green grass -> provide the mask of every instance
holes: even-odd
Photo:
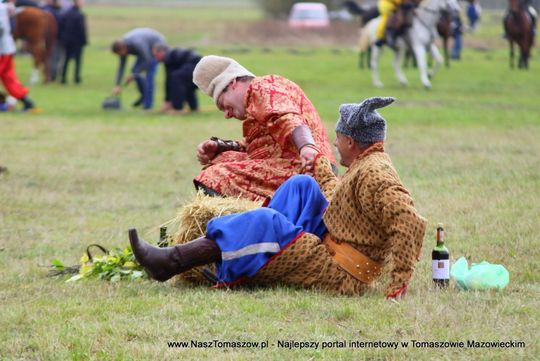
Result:
[[[402,89],[392,75],[388,54],[383,60],[381,75],[386,88],[373,89],[368,72],[357,70],[353,43],[337,44],[331,48],[309,43],[296,54],[289,47],[260,43],[247,53],[220,40],[220,29],[228,29],[238,9],[87,7],[92,43],[86,50],[82,86],[39,85],[31,88],[31,95],[44,110],[43,114],[0,114],[0,164],[10,170],[0,175],[0,330],[0,359],[46,360],[303,359],[531,360],[540,358],[536,330],[540,329],[538,227],[540,223],[540,104],[540,80],[537,49],[528,72],[509,70],[504,42],[484,50],[465,48],[463,61],[439,72],[429,92],[422,89],[416,70],[406,70],[411,86]],[[420,213],[429,220],[422,257],[407,297],[399,306],[382,299],[382,281],[364,298],[346,298],[282,287],[232,291],[203,288],[176,288],[152,282],[120,283],[89,281],[73,284],[46,277],[46,267],[56,257],[68,264],[76,263],[89,243],[97,242],[109,247],[127,245],[127,228],[137,227],[146,239],[156,240],[159,225],[176,216],[177,209],[193,195],[191,180],[199,170],[194,151],[199,141],[213,135],[236,139],[241,131],[236,120],[224,120],[208,97],[200,96],[203,113],[181,117],[147,114],[128,108],[136,93],[129,87],[123,96],[124,112],[102,112],[99,106],[112,87],[116,61],[107,48],[109,42],[134,26],[153,26],[165,33],[173,44],[195,45],[202,54],[214,53],[231,55],[257,74],[279,73],[299,82],[319,111],[332,137],[339,104],[375,95],[395,95],[399,102],[381,111],[388,121],[387,148],[405,184],[411,190]],[[510,272],[510,284],[503,292],[437,292],[431,289],[430,258],[437,222],[445,222],[448,244],[453,260],[463,255],[473,262],[484,260],[505,265]],[[443,341],[494,340],[526,342],[525,349],[483,349],[375,348],[290,349],[276,347],[278,340],[311,341]],[[168,349],[167,341],[213,341],[270,341],[268,349]],[[474,35],[482,41],[497,37],[499,26],[495,18]],[[21,80],[27,81],[30,71],[29,58],[18,57],[17,67]],[[255,22],[261,15],[251,7],[240,22]]]

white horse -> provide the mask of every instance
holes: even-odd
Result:
[[[406,30],[405,34],[399,37],[396,41],[395,55],[393,62],[393,67],[399,81],[402,85],[407,86],[408,82],[401,68],[402,60],[405,52],[409,47],[413,51],[420,74],[420,78],[422,83],[426,89],[431,89],[431,84],[429,77],[434,75],[443,62],[443,58],[435,43],[437,36],[436,25],[440,17],[443,10],[455,10],[459,11],[459,5],[458,0],[424,0],[416,10],[411,27]],[[376,31],[380,18],[372,19],[364,28],[359,43],[360,47],[365,49],[368,43],[371,48],[371,57],[370,64],[373,84],[377,87],[384,86],[380,79],[378,68],[381,48],[375,45],[376,40]],[[426,56],[426,49],[429,49],[435,62],[432,69],[428,75]]]

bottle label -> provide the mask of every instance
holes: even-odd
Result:
[[[433,260],[432,263],[432,278],[435,279],[449,279],[450,269],[449,264],[449,260]]]

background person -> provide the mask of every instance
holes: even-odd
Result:
[[[382,46],[386,41],[386,29],[389,18],[403,2],[403,0],[379,0],[377,4],[379,13],[380,19],[376,32],[376,46]]]
[[[0,112],[14,111],[17,100],[11,96],[7,96],[4,93],[0,92]]]
[[[64,63],[64,48],[60,38],[61,32],[60,25],[61,27],[61,22],[62,8],[58,0],[46,0],[44,5],[40,8],[52,14],[56,21],[58,30],[56,40],[48,58],[48,63],[51,81],[57,81],[57,75],[60,74],[62,67]]]
[[[458,60],[461,58],[462,42],[463,26],[460,13],[456,11],[452,14],[451,29],[451,35],[453,38],[453,45],[451,53],[451,59]]]
[[[28,111],[35,110],[34,104],[28,96],[28,89],[23,86],[18,79],[15,70],[15,62],[14,55],[16,51],[16,48],[14,40],[11,34],[11,28],[9,18],[8,10],[11,5],[0,3],[0,78],[7,92],[12,96],[23,103],[23,110]]]
[[[65,84],[69,61],[73,59],[75,63],[74,74],[74,80],[77,84],[81,83],[81,69],[83,48],[88,44],[85,15],[82,13],[81,9],[84,4],[84,0],[74,0],[72,7],[62,14],[60,35],[61,41],[65,50],[65,58],[63,63],[61,84]]]
[[[193,72],[197,64],[200,60],[201,56],[192,50],[179,48],[170,48],[163,44],[154,45],[152,52],[155,59],[165,65],[165,101],[162,107],[162,111],[182,111],[184,107],[184,103],[188,104],[191,111],[199,111],[198,102],[196,94],[197,87],[193,82]]]
[[[467,0],[468,4],[466,8],[466,12],[469,23],[468,25],[468,29],[470,32],[474,32],[478,26],[480,20],[481,14],[481,8],[480,4],[478,0]]]
[[[134,102],[132,106],[138,106],[142,105],[145,110],[152,109],[155,84],[155,76],[157,69],[157,63],[152,54],[152,49],[154,45],[167,43],[165,37],[154,29],[146,28],[137,28],[124,35],[123,39],[115,41],[112,45],[112,51],[120,57],[119,65],[117,71],[115,86],[113,89],[113,95],[118,95],[121,91],[120,85],[122,81],[128,55],[134,55],[136,60],[131,70],[131,75],[126,79],[125,84],[128,84],[135,79],[140,95],[139,99]],[[144,78],[141,73],[145,73]]]

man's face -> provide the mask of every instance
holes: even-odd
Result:
[[[123,45],[119,47],[119,48],[115,53],[120,56],[123,57],[128,55],[128,49],[126,45]]]
[[[342,134],[336,131],[336,138],[334,142],[334,146],[335,146],[339,154],[340,158],[340,164],[348,168],[354,159],[353,148],[354,150],[354,142],[352,138],[348,136]]]
[[[218,109],[224,113],[225,118],[229,119],[233,117],[240,120],[244,120],[246,117],[246,110],[244,102],[244,98],[247,90],[246,84],[233,80],[222,92],[218,98],[217,105]]]
[[[160,62],[165,58],[165,50],[153,50],[152,52],[155,59]]]

